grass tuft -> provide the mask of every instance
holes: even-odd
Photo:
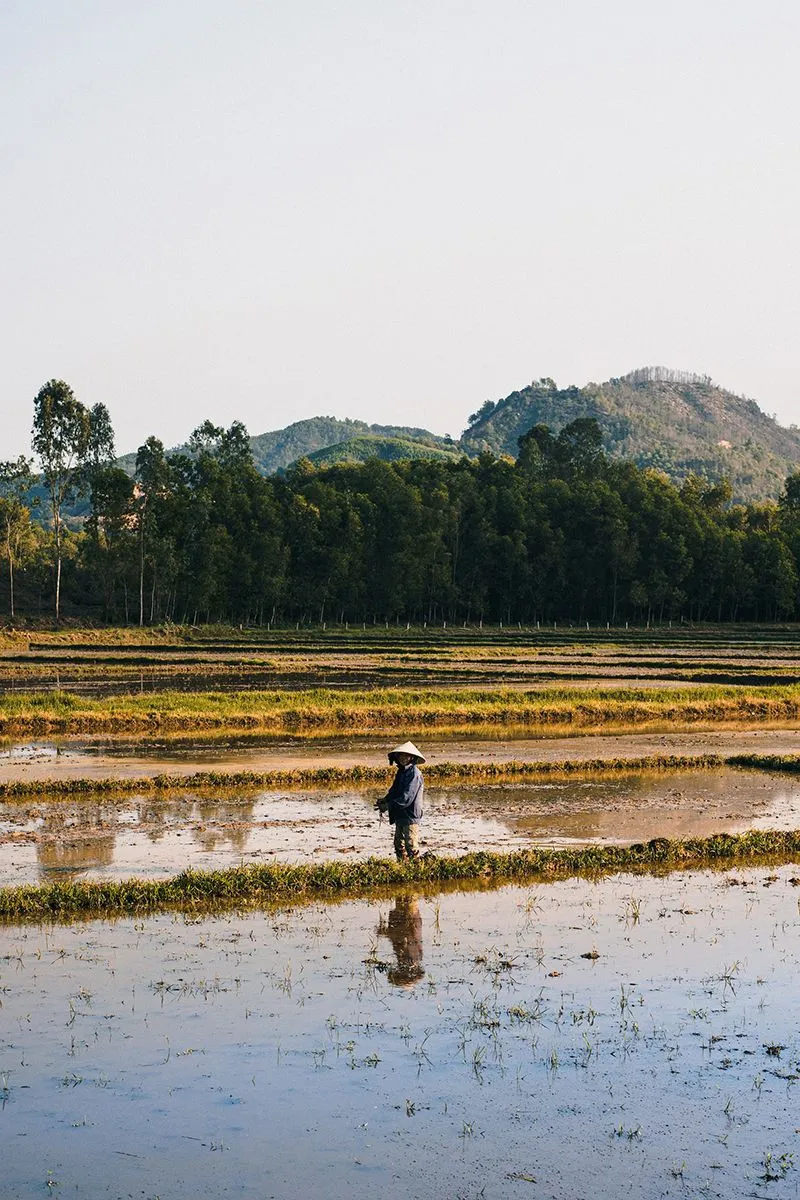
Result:
[[[719,834],[703,839],[671,840],[660,838],[628,846],[596,846],[580,849],[534,848],[503,853],[478,851],[454,858],[425,857],[407,864],[373,857],[361,862],[333,862],[304,865],[271,863],[246,865],[219,871],[186,870],[173,877],[155,881],[137,879],[101,882],[61,882],[41,886],[29,885],[0,889],[0,922],[41,921],[146,913],[175,908],[188,909],[218,908],[229,905],[249,906],[357,896],[384,888],[413,884],[422,886],[477,882],[485,886],[536,880],[551,881],[577,875],[596,876],[620,871],[661,873],[680,869],[798,861],[800,854],[800,830],[794,831],[752,831],[736,836]]]
[[[134,777],[35,779],[0,782],[0,800],[44,796],[54,798],[91,794],[161,792],[212,788],[221,790],[233,788],[321,788],[374,785],[383,787],[392,779],[392,768],[355,765],[350,767],[332,766],[313,768],[265,771],[204,771],[187,774],[162,774]],[[585,760],[482,762],[444,762],[426,766],[426,782],[441,785],[465,783],[509,783],[564,776],[643,772],[666,772],[683,769],[710,768],[724,765],[726,761],[722,756],[710,754],[697,756],[657,755],[627,758]]]

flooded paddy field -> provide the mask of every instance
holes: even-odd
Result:
[[[58,796],[45,794],[0,801],[0,886],[74,879],[164,878],[187,868],[210,870],[258,862],[308,863],[391,856],[391,827],[374,813],[375,788],[273,789],[211,787],[188,791]],[[420,849],[440,855],[456,855],[476,850],[503,852],[535,846],[619,845],[659,838],[679,839],[771,829],[790,830],[800,827],[800,777],[726,767],[710,769],[606,774],[544,779],[534,782],[428,787]]]
[[[321,687],[346,691],[396,686],[557,688],[566,684],[589,689],[612,686],[660,688],[696,683],[760,686],[800,682],[800,637],[796,629],[600,629],[464,628],[414,629],[365,626],[356,630],[301,630],[229,632],[215,637],[188,628],[153,632],[125,630],[87,635],[7,635],[0,643],[0,694],[34,690],[67,690],[89,698],[169,690],[188,692],[281,689],[292,691]]]
[[[9,926],[2,929],[0,1067],[3,1194],[22,1200],[38,1196],[306,1198],[420,1198],[594,1200],[598,1197],[796,1197],[800,1053],[796,1006],[800,932],[795,868],[649,877],[627,876],[487,891],[391,894],[375,900],[211,916],[166,916],[50,927]]]
[[[386,763],[387,736],[370,733],[333,736],[312,731],[299,735],[256,732],[236,734],[195,733],[154,737],[121,735],[63,736],[40,738],[0,738],[0,781],[127,778],[161,774],[189,775],[199,771],[251,771],[307,769],[323,766],[348,767]],[[754,753],[776,755],[800,753],[800,732],[795,721],[789,729],[764,723],[752,728],[739,723],[703,727],[696,724],[682,728],[674,723],[643,732],[631,731],[575,733],[561,727],[539,730],[534,737],[525,727],[481,726],[471,732],[448,735],[445,731],[404,728],[403,733],[423,748],[430,765],[439,762],[576,761],[639,758],[654,754],[690,756]]]

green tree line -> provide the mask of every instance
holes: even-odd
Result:
[[[195,430],[184,452],[168,454],[153,436],[138,449],[133,479],[113,461],[113,432],[104,405],[86,411],[63,381],[49,381],[35,399],[33,441],[44,502],[32,520],[30,497],[34,463],[25,458],[0,464],[0,551],[7,569],[5,613],[73,615],[126,623],[231,621],[236,623],[409,622],[638,622],[680,619],[726,621],[800,619],[800,473],[788,477],[780,503],[732,504],[730,485],[693,476],[678,488],[659,471],[608,458],[595,420],[579,418],[556,435],[540,424],[521,437],[517,461],[485,453],[476,459],[369,462],[316,469],[304,459],[282,476],[265,478],[255,468],[246,429],[237,421],[225,430],[207,421]],[[83,495],[88,513],[78,527],[64,517],[65,505]]]

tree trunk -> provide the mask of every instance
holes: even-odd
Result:
[[[139,599],[139,626],[142,627],[144,623],[144,535],[143,512],[140,516],[140,544]]]
[[[13,557],[10,534],[10,527],[7,531],[7,548],[9,567],[10,606],[10,617],[13,622],[15,613],[14,608],[14,585],[13,562]]]
[[[56,540],[56,572],[55,595],[55,619],[57,625],[60,619],[60,595],[61,573],[61,529],[60,510],[56,505],[54,508],[54,521]]]

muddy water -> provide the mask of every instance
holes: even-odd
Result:
[[[797,1196],[797,1085],[800,1075],[795,985],[800,967],[800,920],[792,870],[630,878],[422,898],[403,894],[378,902],[200,919],[171,916],[54,928],[5,928],[0,966],[0,1129],[4,1194],[21,1200],[46,1195],[185,1198],[208,1197],[427,1200],[433,1196],[509,1200],[533,1196],[588,1200],[625,1196],[786,1197]]]
[[[324,766],[385,765],[388,739],[374,735],[325,737],[253,734],[233,737],[201,736],[149,739],[141,737],[52,738],[35,740],[0,740],[0,781],[19,779],[137,777],[161,773],[188,774],[203,770],[224,771],[294,769]],[[800,729],[738,726],[705,728],[694,726],[683,729],[673,726],[647,732],[600,733],[571,735],[562,730],[532,737],[525,729],[480,730],[471,736],[401,730],[399,736],[410,737],[423,749],[429,763],[525,760],[549,761],[630,758],[658,754],[690,755],[755,753],[774,754],[800,753]]]
[[[352,859],[391,854],[391,827],[373,812],[375,791],[337,790],[209,792],[63,799],[0,802],[0,886],[75,877],[94,879],[166,876],[186,867],[216,869],[247,862]],[[421,849],[447,855],[478,849],[504,851],[528,846],[633,842],[660,836],[675,838],[762,828],[800,828],[800,778],[727,768],[654,774],[594,776],[533,784],[428,789]]]

